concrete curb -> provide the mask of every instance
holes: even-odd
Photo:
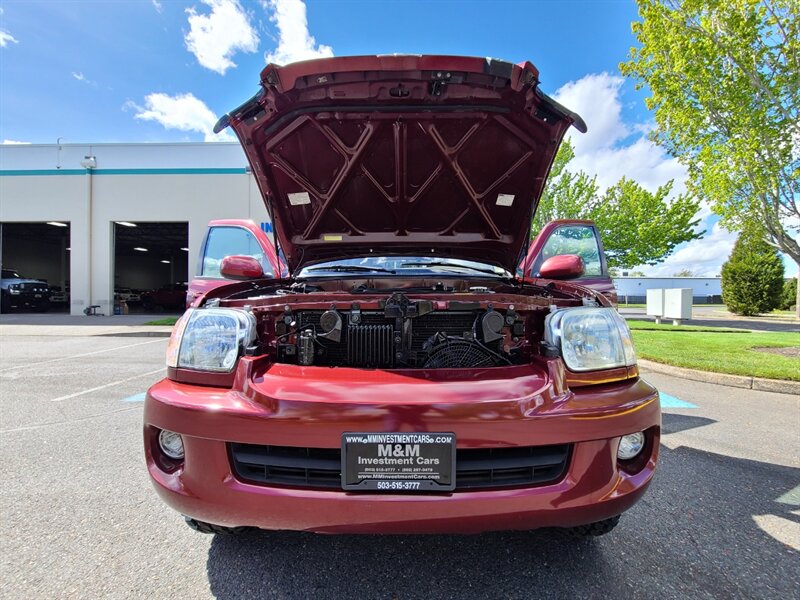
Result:
[[[97,325],[62,325],[58,326],[2,324],[0,328],[0,339],[9,336],[83,337],[116,337],[129,338],[133,337],[147,338],[170,337],[173,328],[169,326],[145,326],[127,325],[119,326]]]
[[[651,361],[639,359],[638,363],[639,367],[655,372],[679,377],[690,380],[717,384],[732,387],[779,393],[800,395],[800,382],[795,381],[777,380],[748,376],[744,376],[697,370],[673,366]]]

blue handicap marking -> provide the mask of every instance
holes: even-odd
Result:
[[[122,402],[131,403],[144,402],[146,394],[145,391],[137,394],[121,399]]]
[[[662,408],[698,408],[695,404],[679,399],[671,395],[667,394],[663,392],[659,392],[660,400]]]

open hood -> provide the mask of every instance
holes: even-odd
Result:
[[[587,131],[581,118],[538,91],[538,70],[530,63],[513,64],[489,59],[466,57],[392,55],[320,59],[282,66],[269,65],[261,72],[261,91],[254,97],[219,120],[215,132],[232,125],[246,153],[291,271],[319,261],[368,255],[440,256],[492,263],[514,272],[527,243],[531,220],[560,142],[570,124]]]

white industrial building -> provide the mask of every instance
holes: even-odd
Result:
[[[721,278],[715,277],[616,277],[614,281],[620,303],[644,303],[646,299],[646,293],[648,289],[671,289],[680,288],[692,290],[693,304],[721,303]]]
[[[14,268],[23,276],[48,280],[49,285],[70,288],[69,313],[79,315],[89,305],[100,305],[99,312],[112,315],[115,287],[154,289],[170,283],[184,282],[193,275],[207,224],[211,219],[244,218],[267,224],[268,215],[239,143],[149,143],[121,144],[0,145],[0,260],[4,268]]]

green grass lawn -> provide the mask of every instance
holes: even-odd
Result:
[[[657,324],[651,321],[641,320],[628,320],[627,323],[631,330],[668,331],[672,332],[677,331],[711,332],[722,333],[749,333],[749,331],[740,329],[718,327],[685,325],[675,326],[670,323],[665,323]]]
[[[800,334],[777,332],[740,332],[704,330],[682,330],[667,325],[665,329],[634,329],[633,335],[638,357],[644,359],[686,368],[749,376],[800,381],[800,358],[785,356],[753,350],[758,347],[800,347]]]
[[[165,317],[165,318],[149,321],[144,323],[143,325],[148,326],[172,326],[175,324],[179,317]]]

